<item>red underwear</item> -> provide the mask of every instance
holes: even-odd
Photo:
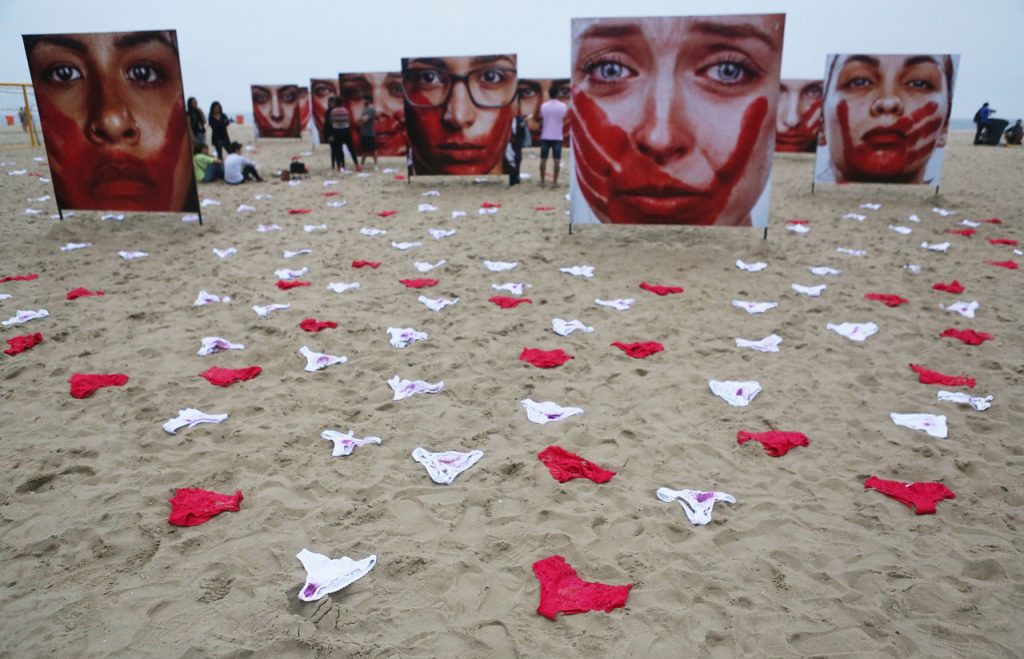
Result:
[[[608,482],[617,473],[606,470],[587,460],[558,446],[552,445],[537,454],[539,459],[548,469],[551,474],[558,482],[563,483],[578,478],[587,478],[598,484]]]
[[[760,442],[763,446],[765,453],[773,457],[780,457],[784,455],[791,449],[798,446],[809,446],[809,441],[805,434],[798,432],[775,431],[759,432],[751,432],[740,430],[737,434],[738,444],[742,445],[746,442],[752,440]]]
[[[554,621],[559,612],[566,614],[576,614],[594,610],[609,612],[615,608],[624,607],[633,584],[618,586],[580,580],[574,570],[561,555],[554,555],[533,564],[533,570],[541,585],[540,603],[536,612]]]
[[[943,484],[938,482],[918,482],[908,483],[891,480],[885,480],[872,476],[865,481],[865,489],[874,489],[911,507],[919,515],[936,513],[936,502],[946,499],[953,499],[956,495]]]

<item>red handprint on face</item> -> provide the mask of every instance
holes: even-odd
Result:
[[[710,225],[718,222],[737,223],[745,218],[750,209],[743,209],[743,218],[720,218],[735,187],[745,174],[767,114],[768,102],[764,97],[755,98],[743,112],[736,142],[728,159],[715,173],[711,185],[687,183],[666,173],[661,165],[639,150],[635,141],[624,129],[611,123],[606,114],[588,94],[574,89],[570,112],[577,179],[585,200],[602,221],[616,223],[684,224]]]
[[[943,124],[943,119],[935,114],[939,107],[935,101],[929,102],[908,116],[902,117],[890,125],[873,127],[860,136],[860,144],[854,145],[850,129],[848,103],[844,100],[837,104],[837,115],[841,130],[847,178],[868,182],[910,182],[923,170],[925,162],[935,147],[937,140],[937,132]]]
[[[797,124],[783,132],[779,132],[776,137],[776,152],[798,152],[813,151],[816,144],[817,134],[821,127],[822,117],[822,103],[820,99],[812,102],[806,111],[800,116]]]

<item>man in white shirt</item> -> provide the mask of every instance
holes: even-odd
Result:
[[[553,86],[548,90],[550,98],[541,105],[540,111],[542,127],[541,132],[541,138],[540,187],[545,186],[546,164],[549,151],[553,154],[553,170],[552,185],[556,188],[559,175],[563,136],[563,125],[568,109],[567,104],[557,99],[558,88]]]
[[[224,176],[225,182],[231,185],[235,185],[243,183],[248,180],[253,179],[259,182],[263,181],[256,169],[255,163],[249,159],[239,154],[242,146],[239,142],[232,142],[228,147],[228,154],[224,162]]]

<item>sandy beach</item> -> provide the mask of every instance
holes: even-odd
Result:
[[[567,170],[557,189],[540,188],[537,149],[526,150],[523,184],[444,177],[400,181],[405,159],[388,158],[366,176],[330,173],[326,146],[303,158],[312,173],[294,187],[270,176],[310,146],[308,140],[261,140],[251,154],[267,183],[202,185],[203,226],[166,214],[128,214],[119,222],[85,211],[55,222],[51,186],[42,148],[0,151],[0,277],[37,272],[38,280],[0,283],[0,317],[46,308],[49,317],[2,329],[1,339],[40,331],[44,342],[16,356],[0,355],[0,571],[0,656],[535,657],[930,656],[1013,657],[1024,649],[1024,479],[1024,323],[1020,272],[985,263],[1024,259],[987,238],[1024,239],[1020,183],[1024,149],[972,147],[969,132],[953,132],[941,187],[811,186],[813,153],[775,156],[770,230],[724,228],[587,226],[568,234]],[[587,581],[633,585],[625,608],[548,619],[537,614],[540,588],[531,565],[557,553]],[[347,588],[310,604],[297,599],[306,575],[295,555],[304,548],[335,558],[378,556],[373,571]],[[168,498],[190,486],[245,496],[240,508],[195,527],[171,526]],[[924,516],[863,484],[869,478],[942,482],[957,495]],[[556,444],[618,474],[607,483],[554,480],[535,454]],[[448,486],[435,484],[409,454],[416,448],[484,452],[483,458]],[[737,504],[718,504],[707,526],[692,526],[679,506],[654,497],[660,487],[729,492]],[[755,442],[737,445],[737,430],[805,432],[810,444],[773,459]],[[68,379],[75,373],[127,373],[129,382],[80,400],[70,397]],[[764,390],[746,407],[732,407],[709,391],[710,380],[758,381]],[[531,424],[519,402],[527,398],[583,408],[583,414],[545,425]],[[947,440],[893,424],[890,412],[946,415]],[[262,367],[259,377],[221,389],[197,376],[208,367]],[[166,433],[160,426],[186,408],[230,415],[224,422]],[[394,401],[388,378],[444,382],[443,392]],[[558,368],[539,369],[517,359],[524,348],[563,349],[574,358]],[[910,364],[978,380],[974,389],[920,384]],[[383,439],[334,458],[325,428]],[[487,301],[504,282],[522,282],[532,303],[505,310]],[[826,324],[871,321],[880,331],[859,344],[826,329]],[[985,412],[936,399],[942,388],[995,398]],[[349,360],[314,373],[303,371],[302,346]],[[387,327],[413,327],[430,337],[401,350],[389,345]],[[279,291],[275,269],[305,267],[311,286]],[[658,340],[665,351],[635,360],[610,344]],[[737,348],[736,338],[758,339],[774,333],[783,338],[778,354]],[[996,337],[978,346],[939,336],[947,328],[971,328]],[[246,348],[197,356],[205,336],[221,336]],[[558,337],[550,324],[556,318],[581,320],[596,331]],[[751,316],[730,301],[777,301],[777,308]],[[980,303],[973,320],[940,308],[960,300]],[[339,327],[312,334],[298,327],[303,318],[336,321]],[[910,302],[893,308],[863,297],[868,292],[898,294]],[[995,218],[971,236],[949,234],[963,221]],[[641,282],[685,288],[685,293],[660,297],[639,288]],[[419,295],[460,299],[436,313],[416,300]],[[199,290],[232,297],[230,302],[193,307]],[[635,298],[628,312],[595,305],[595,299]],[[399,279],[438,278],[432,289],[407,289]],[[793,285],[828,285],[819,298],[797,294]],[[292,305],[261,319],[251,308],[272,303]],[[559,272],[576,264],[594,266],[592,279]],[[517,262],[509,272],[488,272],[483,260]],[[959,296],[931,288],[956,279],[966,288]],[[768,263],[761,272],[740,271],[735,260]],[[359,282],[361,288],[335,294],[329,282]],[[65,300],[76,286],[106,294]],[[804,235],[786,230],[790,219],[808,220]],[[812,266],[831,266],[842,274],[815,277]],[[120,250],[148,252],[148,257],[126,262]],[[378,269],[350,267],[359,258],[382,263]],[[446,263],[424,275],[414,261]],[[945,253],[921,248],[924,243],[952,243]],[[478,213],[484,201],[501,205],[494,214]],[[305,248],[313,252],[286,260],[281,253]],[[230,247],[238,252],[222,260],[211,251]],[[457,230],[436,240],[430,229]],[[422,242],[404,251],[391,243]]]

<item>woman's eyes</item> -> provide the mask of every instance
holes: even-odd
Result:
[[[415,80],[418,85],[423,86],[430,86],[443,84],[441,76],[437,71],[428,70],[417,71]]]
[[[850,79],[842,85],[844,89],[862,89],[871,86],[874,81],[870,78],[862,76],[858,76]]]
[[[298,92],[294,91],[289,91],[281,94],[281,98],[283,102],[288,103],[293,103],[297,101],[299,96]]]
[[[325,85],[319,85],[313,88],[313,94],[318,97],[326,97],[332,95],[334,91],[332,87]]]
[[[146,84],[154,83],[162,81],[163,77],[158,69],[153,65],[146,63],[137,63],[130,66],[126,72],[126,77],[134,82]]]
[[[485,69],[476,73],[476,76],[479,81],[486,84],[499,84],[505,81],[507,77],[506,73],[499,69]]]
[[[736,61],[728,60],[714,63],[704,68],[701,73],[716,82],[725,85],[741,85],[752,81],[761,76],[754,67],[744,61]]]
[[[935,90],[935,85],[930,81],[922,79],[911,79],[905,83],[907,87],[917,90],[926,91],[931,91]]]
[[[51,68],[46,75],[49,80],[55,82],[64,83],[83,78],[82,73],[78,68],[70,65],[62,64]]]
[[[602,60],[586,65],[584,71],[589,78],[598,83],[613,83],[636,75],[636,72],[619,62],[611,60]]]
[[[403,98],[403,94],[404,94],[402,86],[400,83],[389,83],[386,88],[388,93],[391,97],[399,99]]]
[[[264,104],[270,102],[270,97],[269,93],[265,92],[255,92],[253,95],[253,101],[259,104]]]

